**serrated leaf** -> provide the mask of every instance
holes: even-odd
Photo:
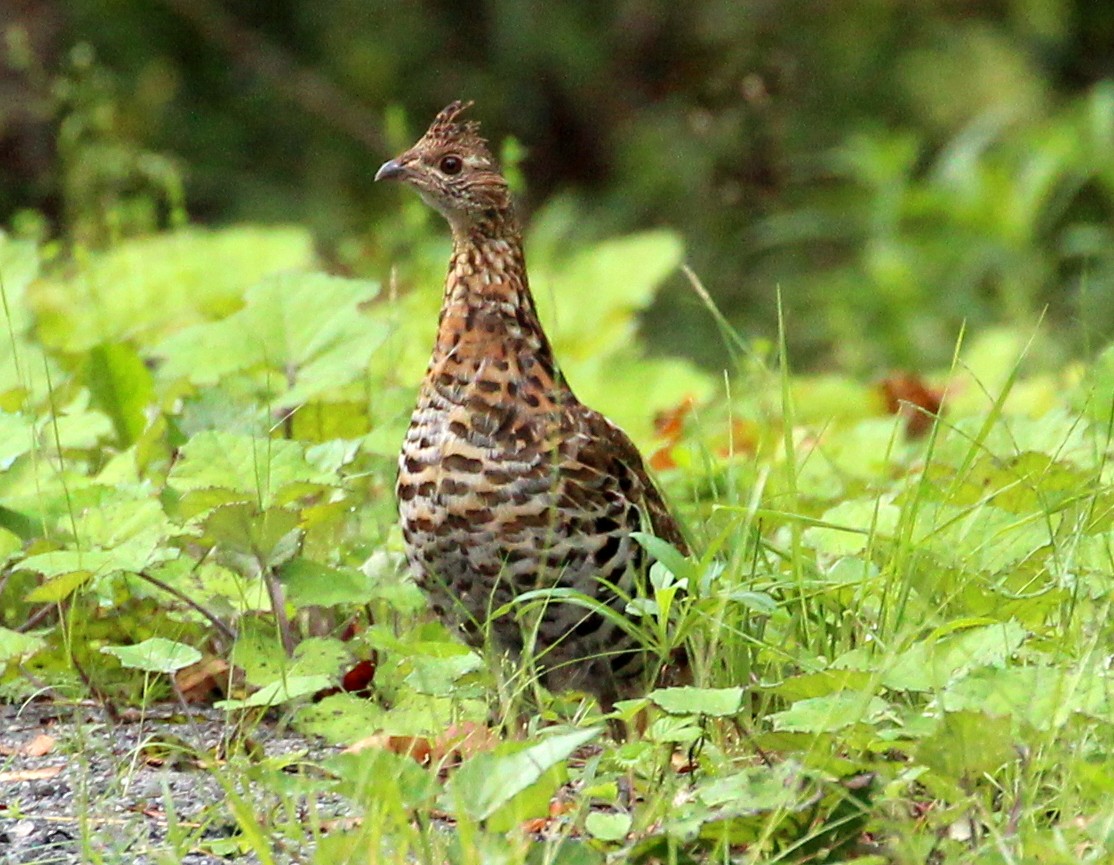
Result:
[[[962,779],[985,772],[993,772],[1006,763],[1017,759],[1014,736],[1009,718],[976,711],[946,712],[933,734],[922,739],[914,751],[915,760],[930,767],[947,780]]]
[[[58,367],[28,335],[32,320],[26,300],[27,290],[39,272],[38,250],[33,242],[15,240],[0,231],[0,332],[3,336],[0,340],[0,407],[11,412],[24,406],[24,398],[29,395],[38,398],[46,395],[48,376],[57,382],[60,378]]]
[[[265,508],[273,504],[285,488],[299,484],[327,484],[336,478],[309,464],[301,443],[283,439],[273,439],[215,431],[197,433],[181,450],[180,457],[169,473],[167,484],[182,492],[214,488],[228,490],[248,496]]]
[[[1060,728],[1074,713],[1090,714],[1103,719],[1110,717],[1112,702],[1109,690],[1110,684],[1105,670],[1089,670],[1081,674],[1069,668],[1046,665],[1035,665],[1024,667],[1002,668],[984,668],[950,685],[941,696],[941,704],[947,712],[973,712],[1009,717],[1015,724],[1021,720],[1034,729],[1043,730]]]
[[[461,766],[449,782],[448,799],[455,807],[475,820],[489,820],[499,811],[510,804],[514,798],[542,780],[550,771],[564,762],[580,747],[598,737],[601,731],[598,727],[550,736],[539,743],[518,749],[508,754],[479,754]],[[517,813],[515,819],[541,815]],[[549,797],[547,792],[543,798],[543,813]],[[549,778],[554,789],[558,781],[554,778]]]
[[[334,684],[329,677],[322,675],[308,675],[306,676],[288,676],[264,686],[258,691],[247,698],[225,700],[214,703],[215,708],[225,711],[254,707],[268,707],[281,705],[287,702],[316,693]]]
[[[649,696],[652,701],[668,713],[679,715],[689,715],[696,714],[717,717],[728,717],[736,714],[741,710],[745,689],[741,687],[725,688],[703,688],[687,687],[660,688],[652,691]]]
[[[127,344],[105,344],[93,348],[87,353],[84,377],[92,395],[93,404],[110,418],[116,433],[118,443],[121,448],[127,448],[136,440],[146,426],[146,409],[154,399],[154,390],[150,373],[134,348]]]
[[[303,640],[296,646],[290,668],[290,673],[301,676],[317,674],[335,678],[343,666],[350,663],[351,656],[344,644],[335,638],[319,637],[311,637]]]
[[[286,590],[287,599],[297,607],[310,605],[329,606],[348,604],[358,605],[366,603],[375,596],[375,580],[361,570],[350,568],[335,568],[302,558],[296,558],[281,566],[279,576]]]
[[[95,346],[134,340],[141,348],[184,326],[229,314],[240,306],[244,290],[267,274],[312,264],[312,240],[306,231],[300,228],[247,226],[213,231],[191,228],[172,233],[130,240],[105,252],[88,256],[78,264],[74,276],[38,281],[27,294],[38,321],[38,330],[45,345],[78,354]]]
[[[549,329],[560,357],[569,363],[596,354],[606,354],[623,346],[630,338],[636,325],[634,313],[648,305],[661,282],[679,267],[683,254],[683,247],[678,235],[667,231],[650,231],[601,242],[576,253],[570,260],[561,261],[559,269],[548,272],[542,267],[536,284],[548,287],[539,297],[544,318],[552,323]],[[560,298],[559,308],[552,312],[546,308],[548,297]]]
[[[1002,663],[1021,647],[1027,636],[1026,630],[1014,621],[989,624],[977,619],[965,628],[954,622],[958,631],[931,635],[899,654],[884,672],[883,682],[890,689],[910,691],[933,691],[943,688],[962,675],[983,666]]]
[[[5,665],[10,661],[23,658],[31,655],[45,647],[46,643],[42,637],[34,634],[26,634],[6,628],[0,627],[0,665]]]
[[[231,664],[243,670],[245,678],[250,685],[262,686],[270,683],[281,677],[289,668],[290,663],[276,634],[267,628],[255,617],[248,617],[241,620],[237,638],[231,650],[229,660]]]
[[[825,512],[822,517],[823,522],[842,528],[834,528],[811,526],[804,531],[803,540],[814,549],[829,555],[848,556],[862,552],[874,538],[893,538],[900,519],[900,509],[893,505],[871,499],[843,502]]]
[[[191,646],[163,638],[148,638],[138,644],[123,646],[103,646],[101,652],[116,657],[123,666],[148,672],[169,674],[198,662],[202,656],[200,652]]]
[[[67,560],[65,565],[61,570],[61,575],[50,578],[25,595],[24,600],[30,603],[57,603],[65,599],[94,576],[90,570],[73,569],[74,560]],[[35,567],[30,567],[26,570],[39,570]]]
[[[0,470],[7,470],[18,457],[32,450],[35,443],[34,426],[28,418],[20,414],[9,413],[0,411]]]
[[[272,369],[271,395],[286,404],[297,405],[327,391],[363,377],[372,354],[389,333],[385,324],[362,314],[359,309],[378,294],[378,284],[369,281],[345,279],[324,274],[283,273],[274,275],[247,290],[244,307],[221,321],[196,325],[169,336],[153,352],[164,360],[159,371],[163,378],[184,378],[196,384],[209,385],[236,371]]]
[[[366,736],[381,725],[384,711],[381,707],[365,698],[342,693],[331,695],[317,702],[299,708],[295,720],[296,727],[303,733],[320,736],[333,744],[349,744]]]
[[[280,507],[261,511],[252,504],[235,503],[217,507],[210,511],[203,520],[201,539],[215,546],[223,562],[243,576],[256,577],[269,570],[286,564],[298,553],[303,535],[297,513]]]
[[[631,815],[624,813],[607,813],[592,811],[585,819],[585,828],[588,833],[598,840],[609,842],[619,842],[624,840],[630,832],[632,821]]]
[[[842,692],[824,696],[796,701],[789,709],[773,714],[771,718],[775,730],[791,732],[817,733],[832,732],[860,723],[869,723],[882,717],[888,710],[888,704],[880,698],[852,692]]]

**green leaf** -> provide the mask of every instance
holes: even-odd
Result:
[[[957,507],[952,505],[925,501],[919,504],[911,543],[918,548],[930,552],[943,563],[964,569],[994,574],[1007,571],[1038,551],[1054,542],[1054,532],[1062,516],[1056,513],[1042,514],[1039,519],[1017,515],[987,504],[971,507]]]
[[[661,564],[665,567],[679,580],[685,579],[692,580],[695,576],[695,567],[683,554],[666,541],[651,534],[640,532],[632,532],[631,537]]]
[[[379,706],[365,698],[343,693],[329,696],[319,701],[299,708],[295,717],[295,726],[305,734],[320,736],[333,744],[350,744],[364,737],[381,726],[385,711]]]
[[[630,815],[625,813],[607,813],[592,811],[585,819],[585,830],[596,839],[607,842],[622,842],[630,832],[632,824],[632,819]]]
[[[378,294],[378,284],[366,281],[345,279],[323,274],[282,273],[269,277],[246,292],[244,307],[221,321],[196,325],[169,336],[153,352],[164,359],[159,371],[164,378],[184,378],[196,384],[209,385],[234,372],[268,368],[273,374],[269,391],[284,403],[295,406],[332,389],[359,379],[365,374],[371,354],[381,345],[388,332],[386,324],[364,315],[360,309]]]
[[[290,663],[275,632],[267,627],[257,617],[246,617],[241,620],[237,638],[231,650],[229,660],[231,664],[243,670],[246,681],[251,685],[260,686],[270,684],[288,673]]]
[[[291,440],[263,438],[217,431],[204,431],[192,437],[181,450],[180,457],[169,473],[167,484],[180,492],[210,489],[222,489],[245,495],[266,509],[292,486],[329,484],[336,477],[321,471],[308,462],[302,444]]]
[[[815,550],[834,556],[849,556],[862,552],[874,537],[892,538],[896,532],[900,516],[900,509],[894,505],[871,499],[844,502],[826,511],[821,518],[824,522],[842,528],[808,527],[803,534],[804,541]]]
[[[146,409],[154,401],[154,390],[150,373],[131,344],[101,344],[91,349],[86,357],[85,379],[92,395],[93,404],[111,419],[120,448],[126,448],[135,442],[146,426]]]
[[[1018,758],[1010,720],[1006,717],[998,717],[978,711],[946,712],[934,734],[921,740],[914,752],[915,760],[934,769],[945,781],[962,781],[983,772],[994,772],[1002,766]]]
[[[720,688],[674,687],[653,690],[649,696],[652,701],[668,713],[677,715],[696,714],[717,717],[726,717],[738,714],[741,710],[745,689],[741,687]]]
[[[163,638],[148,638],[138,644],[123,646],[105,646],[99,651],[117,657],[123,666],[148,672],[170,674],[200,661],[202,656],[200,652],[191,646]]]
[[[948,632],[932,634],[899,654],[884,673],[883,682],[888,688],[907,691],[934,691],[944,687],[972,670],[985,666],[1004,663],[1025,641],[1028,632],[1014,621],[987,624],[984,620],[971,620],[967,622],[953,621]]]
[[[286,564],[298,553],[303,536],[297,513],[284,508],[271,508],[262,512],[252,504],[236,503],[217,507],[208,512],[202,523],[202,539],[216,547],[222,562],[245,577],[258,577],[269,570]]]
[[[26,594],[24,600],[30,603],[57,603],[67,598],[92,578],[93,572],[82,569],[75,569],[77,553],[73,553],[74,558],[66,558],[60,569],[61,575],[47,580]],[[38,567],[26,567],[26,561],[19,565],[19,569],[38,570]],[[37,559],[42,557],[31,557]]]
[[[24,407],[24,397],[31,396],[36,399],[46,396],[48,375],[56,382],[61,378],[59,368],[28,335],[32,321],[26,298],[28,288],[39,273],[39,258],[35,244],[25,241],[17,241],[0,232],[0,408],[11,411]]]
[[[334,638],[322,637],[310,637],[302,640],[296,647],[289,670],[291,674],[303,676],[317,674],[336,679],[342,667],[350,663],[351,657],[343,642]]]
[[[225,700],[214,703],[215,708],[225,711],[254,707],[269,707],[281,705],[302,697],[308,696],[330,687],[333,683],[329,677],[322,675],[307,675],[305,676],[288,676],[267,685],[247,698]]]
[[[1067,666],[1035,665],[1024,667],[981,669],[949,686],[941,696],[941,705],[949,712],[976,712],[986,715],[997,715],[1009,718],[1014,725],[1023,722],[1033,729],[1046,730],[1062,727],[1073,714],[1089,714],[1101,719],[1109,717],[1110,708],[1109,679],[1105,670],[1087,669],[1079,673]]]
[[[434,696],[452,696],[456,691],[456,684],[459,679],[486,666],[482,659],[472,651],[440,657],[431,657],[415,656],[410,660],[413,668],[404,681],[418,693]]]
[[[38,635],[21,633],[7,628],[0,627],[0,665],[6,666],[9,662],[27,657],[42,649],[46,646],[46,641]]]
[[[450,802],[461,812],[476,820],[490,821],[500,810],[507,809],[504,819],[492,822],[490,827],[497,830],[502,825],[515,825],[528,817],[545,815],[548,805],[549,795],[561,781],[551,772],[571,756],[577,749],[598,737],[601,729],[593,728],[549,736],[537,744],[521,747],[507,754],[491,753],[479,754],[460,767],[450,781],[447,793]],[[535,785],[544,785],[544,789],[535,792],[542,794],[533,801],[525,802],[523,808],[514,808],[514,799]]]
[[[538,277],[534,284],[547,286],[549,290],[539,293],[539,304],[562,362],[574,364],[582,358],[607,354],[626,345],[636,328],[635,313],[649,305],[658,286],[679,267],[683,256],[683,246],[677,234],[666,231],[649,231],[604,241],[582,250],[549,269],[540,265],[532,275]],[[549,309],[548,298],[560,299],[556,310]]]
[[[347,604],[357,605],[366,603],[375,597],[375,580],[361,570],[353,568],[335,568],[302,558],[296,558],[281,566],[279,576],[285,588],[287,600],[299,607],[311,605],[332,606]]]
[[[35,434],[33,422],[23,415],[4,412],[0,411],[0,470],[8,470],[17,458],[32,450],[35,444]]]
[[[789,709],[773,714],[771,718],[775,730],[791,732],[819,733],[836,731],[858,723],[870,723],[880,718],[888,712],[888,704],[880,698],[852,692],[841,692],[821,697],[809,698],[795,702]]]
[[[78,354],[101,344],[112,344],[133,340],[141,348],[184,326],[229,314],[241,305],[243,291],[268,273],[310,266],[312,262],[312,241],[305,229],[284,227],[235,227],[213,232],[195,228],[128,241],[82,261],[71,278],[40,280],[28,294],[37,319],[39,332],[46,346]]]

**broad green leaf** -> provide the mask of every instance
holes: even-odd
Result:
[[[415,656],[409,660],[413,670],[406,676],[405,683],[419,693],[434,696],[451,696],[458,690],[457,681],[464,676],[475,671],[485,669],[486,665],[480,657],[472,652],[462,654],[454,654],[443,657]]]
[[[833,732],[858,723],[870,723],[883,717],[888,711],[888,704],[880,698],[853,692],[841,692],[823,696],[796,701],[789,709],[773,714],[771,718],[775,730],[793,732],[815,733]]]
[[[17,553],[21,550],[23,545],[21,537],[17,534],[4,526],[3,513],[0,513],[0,564],[5,564]]]
[[[269,273],[308,266],[312,263],[312,242],[307,232],[299,228],[245,226],[213,231],[190,228],[173,233],[127,241],[106,252],[93,254],[78,263],[72,276],[42,280],[29,291],[29,300],[38,319],[40,336],[47,346],[75,354],[101,344],[113,344],[133,340],[142,348],[187,325],[227,315],[239,307],[244,290]]]
[[[607,842],[622,842],[630,832],[632,824],[632,819],[630,815],[625,813],[608,813],[593,811],[585,817],[585,830],[596,839]]]
[[[889,688],[908,691],[932,691],[942,688],[971,671],[989,665],[1001,665],[1017,651],[1026,639],[1027,633],[1018,623],[1011,621],[989,624],[978,621],[957,632],[930,635],[898,655],[884,673],[883,682]]]
[[[39,272],[38,251],[32,242],[14,240],[0,231],[0,409],[15,411],[24,406],[24,398],[29,395],[36,399],[46,395],[48,376],[56,382],[62,379],[59,368],[28,335],[32,320],[26,301],[27,290]]]
[[[820,697],[838,693],[854,692],[862,693],[871,686],[873,674],[867,670],[836,668],[792,676],[767,688],[784,700],[796,702],[808,698]],[[838,657],[832,665],[841,661]]]
[[[214,703],[214,707],[226,711],[254,707],[268,707],[281,705],[287,702],[316,693],[334,684],[329,677],[321,675],[310,675],[306,676],[288,676],[263,687],[247,698],[225,700]]]
[[[933,734],[921,740],[914,751],[914,759],[931,768],[947,781],[961,785],[980,773],[997,771],[1004,764],[1017,760],[1016,742],[1009,718],[975,710],[945,713]]]
[[[147,490],[127,492],[121,489],[109,490],[103,489],[96,505],[85,508],[75,520],[76,534],[82,545],[91,548],[110,550],[122,560],[126,557],[133,563],[144,563],[154,560],[160,561],[174,557],[174,550],[157,548],[164,546],[171,535],[178,534],[179,530],[168,518],[158,500],[152,497],[131,498],[132,495],[143,495]]]
[[[366,698],[344,693],[330,695],[317,702],[299,708],[295,717],[295,726],[303,733],[319,736],[334,744],[350,744],[363,738],[381,726],[384,713],[383,708]]]
[[[274,630],[267,627],[256,617],[246,617],[240,620],[237,638],[231,650],[229,660],[231,664],[243,670],[248,683],[257,687],[269,684],[284,676],[289,669],[291,662],[286,656],[279,639]]]
[[[1081,673],[1069,666],[1033,665],[1024,667],[985,668],[951,684],[941,696],[941,704],[947,712],[967,711],[1009,717],[1014,724],[1023,722],[1034,729],[1045,730],[1062,727],[1075,713],[1089,714],[1101,719],[1109,719],[1113,708],[1109,678],[1104,669],[1089,669]]]
[[[88,391],[82,390],[73,400],[61,407],[55,416],[44,416],[40,422],[39,440],[51,451],[56,451],[57,446],[66,449],[91,449],[99,445],[113,433],[111,422],[105,414],[91,407],[91,396]]]
[[[364,748],[352,753],[342,753],[329,758],[325,764],[326,771],[337,778],[339,791],[346,797],[365,807],[374,808],[377,815],[386,807],[392,811],[396,810],[400,823],[408,825],[413,816],[413,808],[428,807],[440,787],[436,774],[420,767],[410,756],[397,754],[381,748]],[[376,729],[375,724],[366,725],[358,738],[363,738]],[[354,859],[332,860],[315,860],[323,865],[327,862],[359,862],[358,856]],[[298,718],[308,714],[316,707],[303,707],[299,712]],[[339,696],[323,699],[322,704],[339,701]]]
[[[1105,424],[1114,414],[1114,343],[1105,348],[1092,364],[1077,393],[1074,400],[1077,406],[1093,419],[1101,424]]]
[[[846,527],[840,529],[814,526],[806,529],[802,537],[808,545],[820,552],[835,556],[849,556],[862,552],[872,541],[872,534],[879,538],[892,538],[897,528],[900,515],[899,507],[875,500],[855,500],[841,503],[823,513],[822,520],[835,526]]]
[[[181,449],[180,456],[169,473],[167,484],[181,493],[212,488],[227,490],[248,496],[265,508],[274,503],[284,491],[293,486],[327,484],[335,480],[335,476],[319,470],[308,462],[302,444],[291,440],[263,438],[216,431],[205,431],[194,436]]]
[[[24,415],[0,411],[0,470],[5,471],[10,468],[15,459],[32,450],[35,445],[35,432],[33,422]]]
[[[287,600],[299,607],[308,605],[331,606],[346,604],[358,605],[366,603],[375,596],[375,581],[361,570],[353,568],[335,568],[302,558],[296,558],[283,565],[278,572],[285,588]]]
[[[1055,527],[1060,523],[1060,514],[1036,514],[1020,516],[987,504],[963,508],[937,502],[922,502],[917,511],[912,543],[917,548],[932,552],[942,563],[966,570],[999,573],[1014,566],[1053,543]]]
[[[564,361],[559,353],[558,360],[573,390],[582,401],[605,414],[646,449],[654,445],[654,417],[692,399],[699,403],[714,395],[717,382],[691,362],[679,358],[645,357],[629,344],[611,353],[593,353],[580,359]]]
[[[257,577],[270,570],[288,563],[299,551],[303,535],[297,513],[287,509],[275,508],[259,511],[254,504],[234,503],[217,507],[207,513],[202,523],[202,540],[216,546],[221,561],[243,576]]]
[[[154,637],[133,645],[104,646],[99,651],[117,657],[123,666],[154,673],[173,673],[201,660],[202,654],[192,646],[162,638]]]
[[[542,816],[547,809],[549,795],[561,780],[550,772],[564,763],[577,749],[598,737],[601,729],[593,728],[548,736],[539,743],[523,747],[517,746],[510,754],[484,753],[475,756],[458,769],[449,782],[447,799],[454,807],[475,820],[491,820],[500,810],[512,805],[513,800],[533,786],[543,784],[541,801],[529,803],[529,807],[509,815],[513,825],[530,816]],[[541,805],[541,815],[534,809]]]
[[[46,641],[40,636],[33,634],[26,634],[6,628],[0,626],[0,664],[5,665],[10,661],[20,659],[33,654],[46,646]]]
[[[111,419],[120,447],[127,448],[135,441],[146,426],[145,410],[154,401],[154,390],[150,373],[133,347],[127,344],[120,343],[95,346],[87,353],[84,376],[95,406]]]
[[[198,385],[211,385],[233,372],[266,369],[273,371],[270,393],[285,404],[298,405],[326,391],[363,378],[370,357],[388,334],[385,323],[363,314],[360,309],[378,294],[378,284],[366,281],[344,279],[323,274],[282,273],[271,276],[247,291],[243,308],[220,321],[198,324],[171,335],[153,350],[163,361],[158,372],[162,378],[184,378]]]
[[[718,717],[732,716],[740,712],[745,691],[743,687],[721,688],[674,687],[656,689],[650,693],[650,699],[667,712],[678,715],[697,714]]]
[[[343,666],[350,663],[351,657],[346,647],[340,640],[324,637],[310,637],[303,640],[296,646],[290,668],[292,674],[305,676],[316,674],[329,676],[335,678]]]
[[[543,266],[536,268],[532,276],[539,307],[563,364],[575,363],[580,358],[609,353],[623,347],[634,335],[637,324],[635,313],[649,304],[658,286],[679,267],[683,254],[683,247],[678,235],[667,231],[650,231],[607,240],[584,249],[549,269]]]

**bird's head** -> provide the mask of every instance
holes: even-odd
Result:
[[[458,122],[457,117],[473,103],[455,101],[441,111],[421,138],[411,148],[383,164],[376,173],[375,180],[397,179],[406,182],[417,190],[425,202],[445,216],[455,231],[467,232],[471,227],[485,223],[501,221],[510,211],[511,203],[508,186],[479,131],[479,124],[474,121]]]

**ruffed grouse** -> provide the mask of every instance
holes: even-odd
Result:
[[[404,180],[450,222],[453,244],[436,342],[400,456],[397,490],[403,534],[411,570],[443,620],[461,628],[474,646],[489,636],[496,647],[517,657],[527,644],[548,688],[590,691],[606,705],[643,685],[648,665],[643,651],[618,625],[581,604],[562,602],[558,596],[534,602],[532,615],[507,604],[527,591],[558,588],[583,593],[623,615],[628,599],[643,590],[650,559],[630,533],[647,530],[685,551],[685,540],[628,436],[603,416],[579,403],[560,373],[528,287],[521,235],[507,185],[474,121],[458,122],[458,115],[472,103],[454,102],[441,111],[416,145],[381,166],[374,178]]]

